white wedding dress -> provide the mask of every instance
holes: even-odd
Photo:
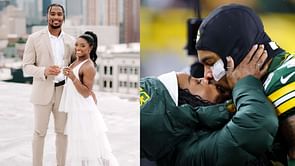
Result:
[[[86,98],[81,95],[77,90],[74,85],[71,79],[67,79],[63,92],[61,99],[59,110],[61,112],[67,112],[67,121],[66,126],[65,133],[68,137],[66,164],[68,166],[118,166],[118,162],[111,152],[111,148],[105,132],[106,132],[107,128],[101,114],[96,105],[91,95]],[[75,76],[79,79],[78,73],[80,68],[87,60],[85,60],[72,69]]]

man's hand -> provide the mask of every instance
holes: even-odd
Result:
[[[232,58],[233,57],[227,57],[227,67],[228,69],[226,77],[229,87],[232,89],[237,82],[241,79],[249,75],[251,75],[259,79],[266,74],[269,65],[271,61],[270,61],[264,65],[263,65],[265,62],[268,56],[266,50],[264,50],[264,45],[254,45],[250,51],[242,61],[235,69],[234,66],[234,62]]]
[[[44,73],[45,76],[54,75],[54,76],[58,75],[61,71],[60,67],[55,65],[47,67],[46,66]]]

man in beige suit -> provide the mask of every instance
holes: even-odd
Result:
[[[58,109],[65,79],[61,72],[61,67],[69,65],[71,61],[71,58],[74,58],[74,38],[63,32],[61,28],[65,17],[64,13],[65,13],[63,6],[56,4],[51,4],[47,9],[48,28],[36,32],[29,36],[26,45],[23,58],[23,69],[25,74],[33,76],[33,83],[31,101],[34,105],[34,125],[33,148],[33,166],[42,166],[44,141],[47,130],[51,112],[53,113],[56,136],[56,150],[57,166],[64,166],[65,162],[67,139],[66,135],[64,135],[64,131],[66,122],[66,114],[58,111]]]

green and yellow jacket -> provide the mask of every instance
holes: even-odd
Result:
[[[268,95],[269,99],[272,101],[276,108],[277,115],[282,119],[290,114],[294,114],[295,110],[295,54],[292,54],[285,52],[282,53],[274,57],[268,71],[268,76],[265,82],[264,83],[264,87],[266,95]]]

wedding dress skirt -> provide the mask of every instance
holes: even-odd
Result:
[[[96,105],[91,95],[86,98],[81,95],[76,89],[71,79],[67,79],[63,92],[60,104],[59,111],[67,113],[67,121],[66,126],[65,133],[68,137],[66,164],[68,166],[118,166],[117,159],[112,155],[110,144],[107,138],[106,134],[107,128],[101,114]],[[77,79],[79,78],[78,74],[80,67],[86,62],[84,61],[72,69]]]

